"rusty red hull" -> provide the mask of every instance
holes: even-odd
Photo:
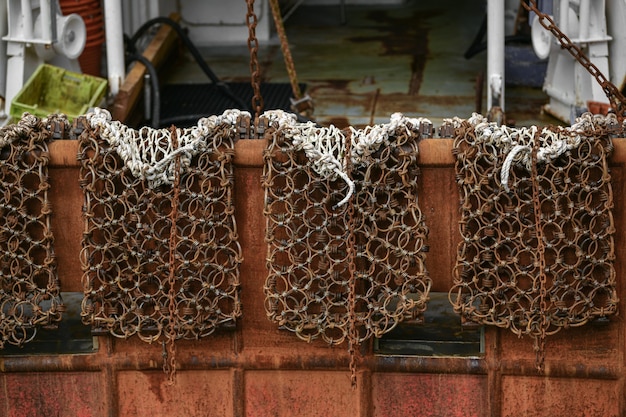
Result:
[[[266,277],[263,205],[261,182],[263,141],[246,140],[236,143],[235,197],[237,225],[244,258],[241,269],[243,317],[234,330],[224,330],[198,341],[178,342],[176,383],[170,386],[162,369],[162,346],[98,335],[98,350],[90,354],[19,356],[0,356],[0,416],[332,416],[595,416],[626,416],[624,321],[618,318],[601,327],[590,326],[562,331],[548,340],[544,375],[537,374],[531,338],[519,338],[505,330],[485,329],[485,354],[477,358],[376,356],[372,345],[363,346],[359,360],[356,390],[351,387],[348,348],[329,348],[321,342],[306,343],[278,329],[265,317],[263,286]],[[420,204],[430,230],[427,264],[436,291],[447,291],[452,284],[452,273],[458,240],[459,211],[450,139],[431,139],[420,143],[421,197]],[[52,143],[51,193],[55,242],[62,290],[81,292],[80,241],[84,225],[81,216],[82,194],[79,187],[75,142],[67,141]],[[617,277],[623,276],[624,248],[626,177],[626,140],[616,138],[611,170],[614,191],[617,258]],[[618,278],[620,295],[624,293],[624,280]]]

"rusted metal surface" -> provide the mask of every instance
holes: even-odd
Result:
[[[204,416],[213,409],[223,416],[297,415],[380,416],[386,415],[515,416],[623,415],[626,396],[624,389],[624,322],[612,319],[605,327],[588,326],[564,330],[549,338],[544,376],[537,378],[532,340],[493,327],[486,330],[484,356],[472,358],[400,357],[375,356],[367,344],[361,348],[357,391],[350,389],[349,356],[345,349],[332,349],[318,341],[307,344],[278,329],[265,317],[263,288],[267,245],[263,238],[262,141],[246,140],[235,143],[234,197],[235,213],[244,260],[241,266],[243,316],[235,330],[218,331],[205,339],[177,342],[177,384],[170,387],[161,369],[162,347],[133,340],[119,340],[106,336],[98,336],[100,348],[95,354],[0,357],[0,415],[15,416],[27,415],[94,416],[126,415],[147,416]],[[440,291],[452,285],[452,271],[460,238],[458,224],[459,214],[451,139],[427,139],[419,142],[421,175],[418,184],[421,208],[430,231],[426,262],[435,287]],[[77,141],[51,142],[51,164],[51,201],[63,202],[64,189],[73,187],[80,197],[79,183],[63,184],[64,178],[78,178]],[[614,139],[615,151],[609,160],[614,194],[614,218],[616,230],[624,230],[626,139]],[[79,211],[72,209],[65,217],[52,217],[52,229],[56,236],[82,236],[83,223]],[[78,250],[55,239],[55,247],[60,266],[78,264]],[[59,268],[61,286],[80,287],[80,275],[66,274]],[[616,276],[623,276],[624,251],[616,251]],[[615,235],[616,248],[626,244],[623,232]],[[625,291],[623,280],[618,280],[618,292]],[[66,176],[54,177],[67,169]]]
[[[116,395],[118,399],[119,407],[117,415],[122,416],[150,416],[157,417],[206,415],[207,416],[233,416],[235,401],[232,372],[228,370],[215,370],[210,372],[198,371],[178,372],[175,385],[168,385],[166,375],[158,371],[150,371],[138,372],[134,371],[120,372],[117,376],[118,381]]]
[[[255,371],[247,372],[245,385],[246,393],[245,405],[246,411],[246,416],[284,416],[293,415],[309,417],[319,417],[339,415],[347,411],[352,415],[360,416],[359,397],[359,392],[351,389],[350,379],[340,372],[295,370],[290,372],[279,372],[279,376],[275,372],[261,371]]]
[[[624,415],[620,407],[620,398],[623,394],[619,392],[618,384],[608,381],[599,381],[587,379],[568,379],[528,377],[508,377],[503,377],[502,386],[503,397],[501,410],[496,410],[503,416],[517,417],[552,416],[564,416],[573,415],[585,417],[600,416],[618,417]]]
[[[105,392],[104,386],[105,382],[100,373],[75,371],[48,373],[34,371],[28,373],[0,374],[0,390],[2,397],[0,401],[0,415],[7,417],[42,416],[52,416],[99,417],[108,415],[106,397],[97,394]]]
[[[421,374],[415,375],[387,373],[389,374],[373,374],[372,390],[377,393],[373,398],[373,405],[372,416],[426,416],[430,417],[449,416],[489,416],[489,410],[487,394],[487,380],[486,376]]]

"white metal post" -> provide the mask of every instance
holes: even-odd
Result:
[[[505,50],[505,2],[501,0],[488,0],[487,7],[487,65],[488,99],[487,106],[489,110],[496,106],[500,107],[504,112],[504,84]]]
[[[123,27],[122,4],[121,0],[104,0],[106,43],[107,69],[109,85],[110,90],[113,95],[117,94],[125,78],[124,50],[123,35]]]

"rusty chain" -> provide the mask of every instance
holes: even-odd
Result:
[[[535,0],[522,0],[521,3],[526,10],[536,14],[540,24],[554,36],[563,49],[567,50],[596,80],[603,90],[615,112],[616,112],[620,121],[624,118],[626,109],[626,99],[619,89],[603,74],[595,64],[593,64],[580,47],[574,44],[558,27],[552,18],[539,10]]]
[[[63,115],[51,115],[44,120],[26,113],[17,123],[0,128],[0,182],[2,189],[0,200],[0,284],[0,350],[8,344],[20,346],[35,339],[39,327],[56,327],[65,309],[61,298],[53,244],[54,239],[50,225],[52,210],[47,194],[50,186],[48,175],[48,142],[58,135],[62,135],[69,127],[67,120]]]
[[[364,149],[356,139],[359,131],[343,131],[342,137],[351,136],[351,154],[342,153],[341,160],[360,149],[367,163],[353,163],[348,174],[354,182],[354,192],[346,204],[339,204],[350,192],[350,184],[339,178],[325,177],[318,173],[304,151],[296,146],[296,140],[303,136],[302,129],[312,129],[330,141],[339,132],[328,128],[317,128],[312,124],[295,124],[290,129],[270,118],[266,135],[267,144],[264,154],[264,170],[262,182],[265,193],[266,240],[268,244],[267,267],[269,271],[264,287],[266,312],[270,320],[306,341],[321,339],[332,346],[348,342],[350,349],[372,337],[379,337],[403,320],[420,320],[425,309],[431,284],[424,263],[428,229],[418,205],[417,182],[419,171],[417,164],[419,128],[396,127],[378,149]]]
[[[234,143],[238,136],[237,130],[238,120],[231,120],[226,115],[199,120],[197,128],[168,130],[144,128],[140,131],[125,129],[115,123],[91,124],[82,117],[77,120],[85,126],[79,138],[80,185],[84,193],[84,214],[85,228],[80,256],[83,273],[84,296],[81,316],[97,332],[107,332],[119,338],[127,338],[135,335],[145,342],[157,341],[161,336],[173,345],[175,339],[196,339],[210,335],[219,327],[232,326],[241,314],[239,291],[239,265],[242,261],[235,220],[232,196]],[[145,158],[161,161],[173,158],[173,163],[166,171],[151,179],[133,175],[133,166],[123,161],[120,152],[133,146],[156,150]],[[167,155],[169,146],[184,143],[191,136],[197,139],[193,146],[186,144]],[[121,132],[131,138],[119,137],[117,147],[109,142],[111,132]],[[155,181],[172,177],[174,184]],[[167,354],[169,361],[174,361],[174,350]],[[143,173],[151,170],[145,166],[136,172]],[[169,370],[175,370],[174,362],[169,362]]]
[[[347,202],[348,206],[348,218],[347,229],[348,233],[347,256],[349,279],[348,306],[349,323],[348,348],[350,359],[349,365],[351,380],[351,386],[356,388],[357,380],[357,369],[356,359],[359,340],[356,319],[356,274],[357,270],[355,253],[356,239],[354,231],[355,227],[354,201],[351,197]],[[346,136],[344,163],[349,177],[352,170],[351,149],[351,136]]]
[[[176,254],[177,240],[177,227],[172,226],[176,224],[178,216],[178,207],[180,195],[180,158],[177,154],[175,158],[175,164],[173,188],[173,197],[170,203],[170,231],[168,265],[169,266],[168,277],[168,305],[169,319],[167,323],[166,336],[164,340],[166,347],[163,369],[167,376],[170,384],[174,384],[176,369],[176,328],[179,326],[177,318],[178,314],[176,304],[176,280],[177,258]],[[178,147],[178,141],[176,129],[172,126],[170,139],[174,152]]]
[[[304,98],[297,79],[297,75],[289,44],[285,30],[278,0],[270,0],[269,2],[277,33],[280,40],[281,48],[285,64],[286,70],[288,74],[294,97],[292,101],[292,110],[298,113],[302,113],[309,116],[313,113],[313,103],[310,97],[307,94]]]
[[[537,243],[537,250],[539,281],[539,323],[534,325],[539,327],[539,331],[534,331],[536,358],[536,366],[539,372],[543,372],[545,361],[545,352],[546,334],[548,327],[548,322],[547,313],[548,309],[547,300],[547,290],[546,259],[545,254],[546,250],[543,233],[541,201],[539,185],[539,178],[537,166],[537,155],[540,144],[540,136],[541,132],[538,128],[534,135],[532,147],[531,170],[532,194],[534,223],[535,236]]]
[[[248,42],[248,46],[250,54],[250,61],[251,83],[253,89],[252,108],[255,112],[254,117],[255,122],[254,125],[258,126],[258,119],[262,112],[264,104],[260,91],[260,68],[258,60],[258,40],[256,36],[257,16],[254,11],[254,0],[246,0],[247,4],[247,25],[249,33]]]
[[[535,339],[537,366],[541,371],[544,365],[546,337],[564,328],[581,326],[593,320],[605,318],[617,312],[617,299],[614,263],[615,257],[612,190],[607,159],[612,151],[612,137],[623,135],[624,129],[617,121],[616,115],[603,116],[586,113],[570,128],[555,127],[514,129],[486,123],[479,115],[476,120],[464,121],[458,126],[454,146],[456,177],[461,198],[461,235],[454,275],[454,284],[449,292],[450,300],[463,321],[508,328],[517,335],[529,335]]]

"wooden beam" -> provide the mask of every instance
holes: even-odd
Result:
[[[143,90],[144,80],[144,76],[148,70],[143,64],[136,62],[132,69],[127,75],[114,101],[113,105],[110,109],[114,120],[118,120],[124,123],[128,121],[130,115],[139,101]],[[158,31],[142,55],[151,62],[157,69],[165,63],[167,58],[171,53],[176,43],[178,36],[175,30],[168,25],[163,24]],[[174,13],[168,17],[178,23],[180,20],[180,15]]]

